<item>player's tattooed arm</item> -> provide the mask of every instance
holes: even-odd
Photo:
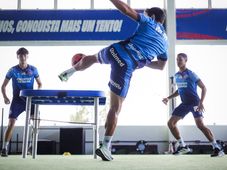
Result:
[[[174,93],[167,97],[162,100],[163,103],[166,104],[167,104],[169,100],[178,96],[179,94],[177,89]]]
[[[202,91],[201,92],[201,98],[198,106],[197,111],[202,112],[206,111],[205,110],[203,104],[204,98],[205,100],[206,92],[207,90],[205,85],[204,84],[200,79],[198,82],[198,86],[200,87]]]
[[[139,16],[137,12],[128,5],[120,0],[110,0],[114,5],[117,9],[118,9],[124,14],[137,21],[139,18]]]
[[[166,98],[171,99],[177,97],[179,94],[177,89],[173,94]]]
[[[42,83],[40,79],[40,77],[38,77],[37,79],[36,77],[37,86],[38,84],[38,89],[41,89],[42,87]]]

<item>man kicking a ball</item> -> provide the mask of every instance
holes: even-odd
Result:
[[[132,74],[135,69],[144,67],[145,66],[155,69],[163,70],[167,60],[167,37],[163,25],[165,19],[165,15],[164,11],[159,8],[154,7],[154,8],[147,9],[142,13],[137,13],[136,11],[120,0],[110,0],[122,13],[128,16],[138,22],[138,27],[134,35],[128,39],[111,45],[109,47],[102,49],[99,53],[95,55],[83,56],[81,60],[71,68],[63,72],[59,77],[62,81],[67,81],[70,76],[75,72],[84,70],[89,67],[94,63],[109,64],[111,65],[111,73],[110,77],[109,86],[111,91],[110,96],[110,107],[106,121],[105,126],[106,129],[104,139],[101,147],[96,150],[96,154],[106,161],[110,161],[113,160],[110,150],[110,146],[111,142],[117,123],[119,114],[121,110],[122,104],[127,94],[129,87]],[[155,58],[158,59],[155,61],[151,61]]]
[[[177,85],[178,89],[173,94],[168,97],[163,99],[163,103],[167,104],[169,100],[180,95],[182,103],[174,110],[171,117],[168,122],[168,126],[173,136],[177,139],[179,146],[173,154],[185,154],[191,152],[190,148],[186,145],[183,139],[180,135],[179,131],[176,125],[179,120],[184,118],[189,112],[192,112],[197,126],[211,143],[213,147],[213,152],[210,157],[223,156],[224,154],[223,149],[216,141],[210,129],[204,125],[203,120],[203,115],[204,109],[203,102],[205,98],[206,92],[206,87],[198,76],[193,72],[186,67],[187,59],[187,55],[183,53],[179,53],[177,57],[177,64],[179,68],[179,72],[175,73],[175,81]],[[202,92],[201,93],[201,100],[197,93],[197,86],[201,88]]]

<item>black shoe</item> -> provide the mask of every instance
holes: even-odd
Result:
[[[223,151],[225,147],[225,143],[223,141],[219,140],[216,141],[219,146],[220,146]]]
[[[185,147],[179,146],[175,152],[174,151],[173,155],[178,155],[185,154],[192,153],[192,150],[186,145]]]
[[[209,156],[214,157],[221,157],[225,155],[225,154],[222,149],[216,148],[214,148],[213,153]]]
[[[2,157],[8,157],[8,153],[7,149],[2,149],[1,154]]]

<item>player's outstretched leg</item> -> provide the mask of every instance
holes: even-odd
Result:
[[[124,98],[121,97],[117,95],[112,92],[111,91],[110,98],[110,110],[109,110],[105,126],[106,130],[102,145],[101,147],[96,150],[96,154],[100,157],[105,161],[109,161],[113,160],[113,158],[111,154],[110,148],[111,142],[115,129],[117,125],[118,116],[120,112]]]
[[[213,151],[211,155],[209,156],[214,157],[220,157],[225,155],[225,153],[224,153],[222,144],[217,142],[213,134],[210,129],[206,126],[205,126],[203,122],[203,118],[201,117],[197,118],[195,118],[195,121],[197,126],[203,133],[210,142],[213,148]]]
[[[13,133],[14,127],[16,120],[17,119],[11,119],[10,117],[7,129],[5,130],[3,142],[1,153],[2,158],[3,157],[7,157],[8,155],[8,148],[9,142],[11,138]]]
[[[66,82],[69,78],[71,76],[77,71],[82,71],[86,69],[95,63],[98,63],[98,60],[96,55],[92,55],[86,56],[84,55],[79,62],[78,62],[69,69],[62,72],[58,77],[59,77],[61,81],[65,81]]]
[[[191,153],[191,149],[186,145],[183,139],[180,135],[179,129],[177,127],[177,123],[181,118],[182,117],[174,116],[175,115],[171,116],[171,117],[168,122],[168,126],[172,134],[175,138],[177,140],[178,146],[173,154],[174,155],[179,155],[184,154]]]

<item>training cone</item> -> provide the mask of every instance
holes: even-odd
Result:
[[[65,152],[64,151],[63,156],[70,156],[72,154],[69,152]]]

